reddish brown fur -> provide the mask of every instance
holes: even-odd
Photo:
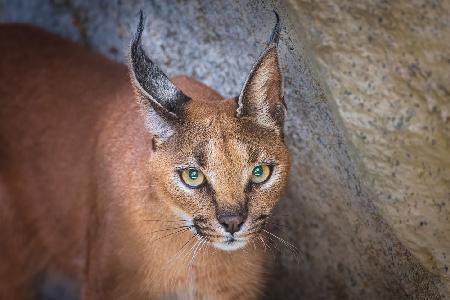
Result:
[[[179,232],[161,239],[177,218],[169,209],[176,207],[192,215],[203,214],[211,223],[215,218],[214,207],[208,197],[196,196],[194,202],[170,183],[174,163],[189,159],[194,146],[205,141],[216,141],[220,150],[209,166],[222,176],[216,181],[217,205],[229,208],[239,204],[246,197],[240,176],[248,159],[232,147],[237,139],[278,160],[280,179],[272,189],[257,191],[250,195],[249,216],[270,212],[285,184],[288,170],[288,154],[279,131],[256,127],[251,119],[235,120],[236,102],[224,99],[210,88],[188,77],[178,77],[173,80],[182,91],[193,99],[188,105],[184,127],[177,138],[163,144],[151,155],[151,137],[145,127],[141,109],[136,103],[126,67],[112,62],[77,45],[29,26],[0,25],[0,34],[0,208],[0,299],[32,299],[37,275],[44,271],[64,273],[82,284],[83,299],[146,299],[184,297],[219,299],[252,299],[260,295],[267,261],[260,245],[229,252],[221,251],[205,243],[192,264],[190,254],[168,263],[187,242],[187,251],[197,242],[190,231]]]

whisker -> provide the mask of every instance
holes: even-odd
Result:
[[[193,279],[192,272],[192,267],[196,257],[197,257],[198,252],[202,252],[201,251],[206,242],[206,240],[205,239],[201,237],[199,246],[196,248],[194,252],[190,262],[188,266],[188,272],[191,280]]]
[[[191,259],[189,261],[188,265],[187,263],[187,267],[186,271],[188,276],[188,283],[189,281],[192,285],[192,275],[190,271],[192,260],[194,257],[197,250],[200,246],[202,242],[202,241],[200,238],[194,245],[193,250],[188,254],[191,254],[192,252]]]
[[[264,252],[266,252],[267,248],[267,246],[263,238],[261,237],[263,236],[258,236],[259,239],[262,243],[264,248]]]
[[[195,239],[195,235],[192,235],[184,245],[183,243],[183,245],[174,256],[167,261],[166,265],[169,266],[180,257],[180,255],[188,248],[184,248],[190,243],[188,242],[191,242],[194,237]]]
[[[262,235],[259,235],[259,238],[263,244],[263,247],[264,245],[265,249],[267,249],[270,254],[272,258],[273,259],[275,260],[276,258],[275,251],[270,245],[270,243],[266,243],[264,240],[264,239]],[[269,241],[274,241],[270,239],[269,239]],[[277,250],[279,251],[278,247]],[[275,245],[274,245],[275,247],[277,246]],[[267,238],[269,238],[268,236]]]
[[[198,239],[193,245],[193,246],[186,251],[187,248],[186,247],[184,251],[183,249],[192,239],[193,238],[197,236],[197,234],[193,234],[188,240],[177,253],[174,257],[171,258],[169,262],[167,262],[165,267],[163,268],[166,269],[180,258],[182,253],[184,253],[183,257],[186,257],[197,244],[198,243]],[[172,280],[171,278],[170,280]]]
[[[191,254],[191,250],[202,240],[197,239],[197,240],[194,244],[189,250],[183,257],[183,258],[186,257],[190,252]],[[198,237],[198,234],[194,234],[195,237]]]
[[[150,243],[152,243],[164,238],[171,236],[175,234],[184,232],[189,230],[189,228],[183,228],[181,229],[171,233],[155,239],[150,241]]]
[[[182,225],[184,226],[174,227],[166,228],[157,230],[149,233],[149,234],[153,234],[155,233],[167,231],[171,230],[175,230],[183,228],[191,228],[191,226],[186,225]]]
[[[161,220],[149,219],[145,219],[142,221],[151,222],[161,222],[166,223],[166,222],[170,223],[175,222],[186,222],[183,220]]]
[[[266,230],[262,230],[265,232],[269,234],[281,242],[288,247],[294,250],[299,253],[300,253],[300,251],[297,247],[290,243],[278,236]]]
[[[297,247],[290,243],[278,236],[264,229],[262,230],[265,232],[276,239],[284,245],[293,252],[297,259],[300,257],[300,254],[305,255]]]
[[[256,249],[255,243],[255,239],[251,239],[252,245],[254,250],[256,251],[257,247]]]
[[[278,252],[279,253],[281,253],[282,252],[280,248],[279,248],[275,242],[278,242],[279,244],[279,241],[275,239],[270,236],[266,236],[269,241],[273,242],[272,244]],[[290,250],[289,247],[288,249]]]
[[[209,248],[207,244],[206,246],[206,251],[203,253],[206,258],[204,259],[207,259],[209,254],[210,246]],[[206,238],[205,240],[207,240]]]

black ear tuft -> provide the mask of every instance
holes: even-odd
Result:
[[[276,19],[276,23],[273,29],[270,37],[268,42],[269,46],[271,44],[278,44],[280,35],[281,25],[280,18],[277,12],[275,11],[273,11],[275,15]]]
[[[148,101],[148,104],[159,113],[168,115],[172,117],[179,117],[180,112],[189,98],[181,92],[146,54],[142,45],[142,36],[144,28],[144,16],[141,9],[137,30],[131,46],[130,57],[131,55],[131,65],[130,72],[133,80],[133,84],[145,102]]]
[[[154,137],[153,138],[154,145],[162,143],[174,134],[176,130],[178,122],[182,118],[184,109],[186,104],[190,99],[177,88],[150,58],[146,54],[142,45],[142,36],[144,28],[144,16],[142,11],[140,11],[139,22],[136,33],[131,45],[130,54],[130,72],[131,80],[140,104],[145,114],[146,121],[146,125]]]

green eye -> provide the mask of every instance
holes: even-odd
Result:
[[[199,175],[198,170],[194,169],[192,169],[192,168],[188,170],[188,174],[190,179],[192,180],[196,180],[197,179]]]
[[[195,168],[188,168],[181,171],[181,178],[184,183],[188,186],[192,188],[195,188],[200,186],[205,181],[205,177],[203,173],[197,169]]]
[[[269,178],[271,171],[270,167],[267,165],[257,165],[252,171],[252,176],[251,181],[254,183],[262,183],[266,181]]]

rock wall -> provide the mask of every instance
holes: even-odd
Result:
[[[148,16],[145,36],[147,52],[171,75],[187,73],[210,85],[227,97],[238,93],[247,73],[263,47],[274,21],[272,9],[278,10],[284,23],[280,47],[281,60],[285,77],[285,97],[289,110],[286,131],[293,163],[289,185],[276,213],[280,228],[278,234],[302,250],[298,259],[281,244],[271,247],[275,260],[272,275],[265,294],[272,299],[450,299],[448,276],[449,256],[450,165],[449,136],[449,48],[448,3],[435,1],[421,7],[419,3],[376,1],[306,1],[292,0],[285,2],[235,0],[231,1],[114,1],[62,0],[16,1],[0,0],[0,21],[30,22],[90,46],[118,61],[125,61],[128,45],[135,28],[137,11],[142,8]]]
[[[305,33],[331,95],[335,99],[349,136],[367,172],[366,183],[375,195],[374,202],[381,215],[399,239],[408,249],[428,270],[440,276],[448,298],[450,291],[450,73],[450,1],[303,1],[291,0],[290,3],[301,20],[307,25]]]

